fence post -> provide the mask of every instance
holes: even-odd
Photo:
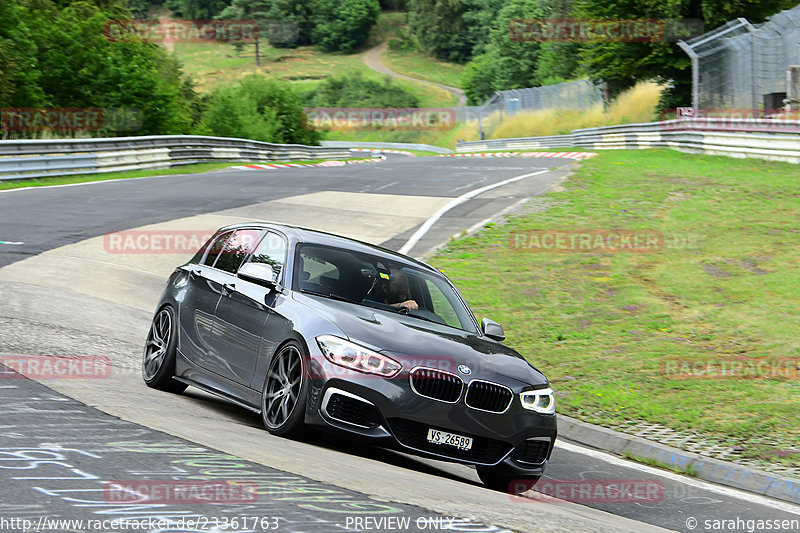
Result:
[[[746,27],[750,35],[751,45],[750,49],[751,59],[751,108],[755,115],[758,108],[758,80],[756,56],[756,30],[749,22]]]
[[[687,43],[680,39],[677,44],[690,58],[692,71],[692,108],[697,109],[700,107],[699,100],[699,56]]]
[[[792,65],[787,68],[787,82],[786,91],[789,111],[793,111],[800,110],[800,65]]]

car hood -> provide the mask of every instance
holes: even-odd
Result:
[[[548,382],[544,374],[527,362],[518,352],[497,342],[478,335],[393,312],[301,293],[294,293],[295,300],[323,315],[346,335],[352,341],[395,358],[408,370],[416,366],[426,366],[460,374],[468,379],[483,379],[502,382],[508,385],[544,387]],[[459,370],[461,364],[469,368],[469,374]]]

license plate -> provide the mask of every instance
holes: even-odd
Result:
[[[433,429],[428,430],[427,440],[433,444],[442,445],[447,445],[455,447],[462,450],[470,450],[472,446],[473,440],[472,438]]]

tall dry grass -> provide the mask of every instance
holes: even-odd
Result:
[[[604,111],[601,103],[584,110],[566,109],[547,109],[518,113],[499,121],[499,115],[489,119],[500,122],[488,137],[492,139],[557,135],[567,134],[574,129],[629,123],[650,122],[657,118],[656,108],[663,87],[652,82],[641,82],[632,88],[622,93]]]

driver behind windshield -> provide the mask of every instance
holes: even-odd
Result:
[[[401,270],[397,269],[391,269],[388,280],[385,279],[385,274],[381,274],[381,282],[378,287],[377,295],[383,303],[390,305],[399,309],[413,310],[420,308],[415,300],[409,298],[410,292],[410,284],[407,274]]]

